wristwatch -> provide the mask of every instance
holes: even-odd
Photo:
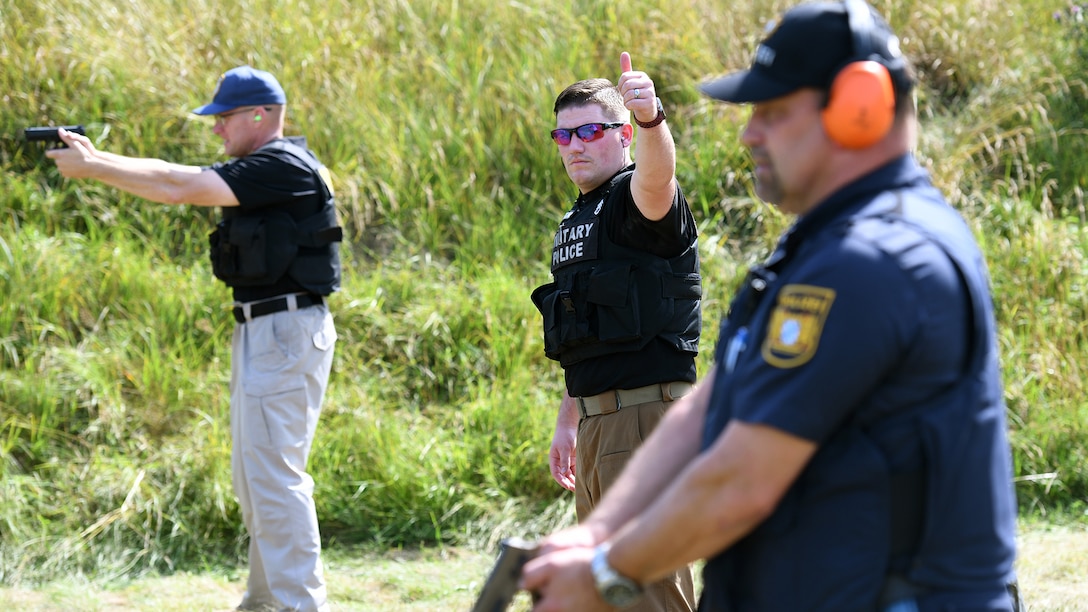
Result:
[[[609,565],[607,557],[611,547],[611,543],[605,542],[595,548],[591,564],[591,569],[598,593],[607,604],[619,608],[625,608],[637,602],[643,596],[643,589],[638,583],[622,575]]]
[[[666,115],[661,98],[660,97],[656,97],[657,116],[649,122],[643,122],[638,120],[637,117],[633,117],[636,124],[643,128],[654,128],[666,119]]]

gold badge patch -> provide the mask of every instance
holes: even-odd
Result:
[[[835,291],[827,288],[805,285],[787,285],[780,292],[776,306],[771,315],[762,349],[762,356],[770,365],[784,369],[797,367],[809,361],[816,352],[826,319],[836,295]]]

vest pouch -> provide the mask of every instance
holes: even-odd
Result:
[[[232,268],[233,264],[231,263],[232,255],[227,238],[229,230],[230,221],[223,220],[218,223],[216,227],[208,236],[209,244],[209,257],[213,273],[218,278],[223,279],[223,275],[227,273]]]
[[[297,252],[298,248],[293,239],[294,223],[290,216],[285,213],[274,213],[261,216],[238,216],[222,220],[209,237],[211,263],[214,275],[231,287],[256,286],[271,284],[283,276]]]
[[[687,321],[688,325],[684,327],[675,326],[668,329],[673,333],[669,336],[678,350],[694,354],[698,354],[698,344],[701,333],[701,299],[702,295],[701,280],[699,274],[673,274],[663,278],[663,289],[664,299],[670,306],[670,316],[674,320]]]
[[[549,359],[559,360],[559,321],[555,312],[556,300],[558,296],[558,285],[553,282],[538,287],[531,293],[531,299],[542,316],[544,347],[545,354]]]
[[[590,307],[589,316],[591,320],[595,319],[599,340],[606,343],[635,341],[640,339],[642,331],[640,322],[641,306],[638,299],[639,295],[632,283],[633,270],[631,264],[609,269],[598,269],[588,278],[587,301]]]
[[[265,239],[260,227],[260,219],[235,217],[221,220],[214,231],[209,235],[210,257],[213,273],[218,278],[230,286],[244,286],[249,279],[264,277],[266,271],[263,254],[265,247]],[[252,255],[258,247],[262,255],[258,259]]]
[[[597,341],[589,333],[589,326],[584,316],[585,306],[584,301],[580,307],[576,305],[571,291],[560,288],[558,284],[553,282],[539,287],[532,293],[532,300],[542,315],[545,354],[548,358],[559,361],[564,352],[585,344]]]
[[[587,359],[614,353],[638,350],[661,332],[674,315],[678,302],[684,302],[697,312],[698,301],[687,298],[698,288],[689,287],[693,279],[686,278],[680,283],[686,286],[680,292],[684,297],[679,299],[665,295],[661,273],[654,269],[625,263],[579,270],[571,274],[561,274],[555,282],[538,287],[532,297],[543,318],[545,353],[549,358],[557,360],[565,367]],[[689,342],[684,338],[668,338],[676,343],[679,350],[695,351],[694,338]],[[693,336],[698,336],[698,317],[693,317],[695,321]]]

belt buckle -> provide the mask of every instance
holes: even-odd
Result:
[[[598,414],[603,415],[613,414],[620,411],[623,406],[621,401],[619,389],[614,389],[595,396],[599,404],[599,410]],[[613,401],[610,405],[607,401],[610,396]]]

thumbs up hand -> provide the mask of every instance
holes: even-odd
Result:
[[[645,72],[633,70],[630,54],[625,51],[620,55],[621,74],[618,80],[617,87],[624,99],[625,106],[632,112],[637,120],[644,122],[652,121],[657,116],[656,95],[653,82]]]

